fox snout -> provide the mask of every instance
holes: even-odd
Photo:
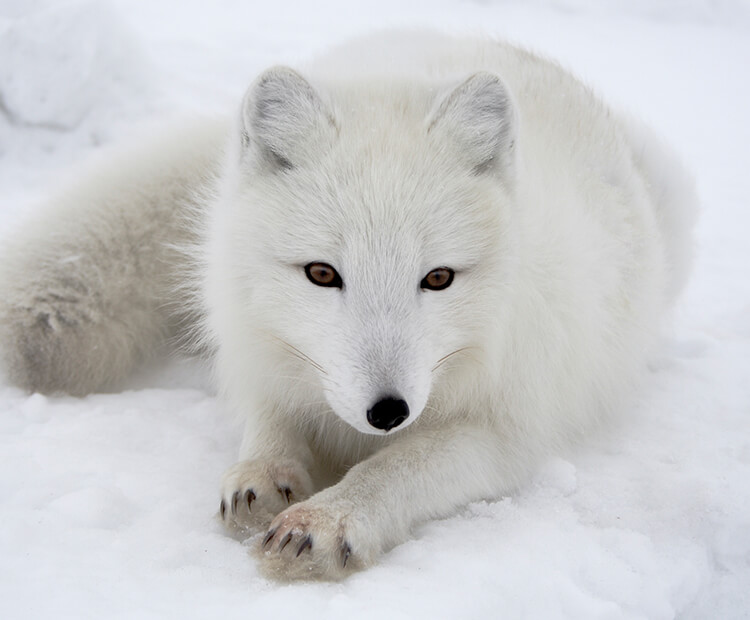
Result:
[[[337,416],[362,433],[379,435],[390,434],[403,430],[417,419],[425,407],[431,388],[431,377],[428,366],[421,363],[416,355],[403,355],[405,346],[400,347],[401,356],[383,354],[378,356],[355,356],[343,366],[327,363],[327,374],[321,375],[325,388],[325,397],[332,410]]]
[[[393,397],[386,397],[375,403],[367,412],[367,420],[370,425],[377,429],[386,431],[387,432],[403,423],[409,416],[409,407],[406,401],[402,399]]]

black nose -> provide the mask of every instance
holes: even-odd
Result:
[[[408,404],[404,400],[388,397],[377,402],[372,408],[367,411],[367,418],[369,423],[375,428],[388,431],[402,424],[409,417],[409,409]]]

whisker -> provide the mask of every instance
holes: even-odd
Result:
[[[270,372],[267,372],[261,375],[269,381],[278,380],[288,380],[292,382],[301,383],[316,389],[320,389],[324,392],[331,392],[330,387],[340,388],[340,384],[328,377],[322,380],[317,380],[309,379],[299,375],[294,375],[282,374]]]
[[[325,370],[322,367],[307,356],[296,349],[291,347],[291,345],[284,344],[283,348],[294,357],[304,362],[309,364],[317,370],[325,374],[327,374]]]
[[[472,346],[466,346],[468,347],[463,347],[456,350],[444,356],[438,360],[431,370],[432,373],[436,370],[453,356],[472,349],[477,348]]]
[[[311,362],[305,358],[292,350],[285,347],[283,349],[293,357],[299,360],[309,364]],[[314,369],[319,370],[317,367],[312,364],[310,364]]]
[[[323,374],[328,375],[327,371],[317,362],[309,356],[293,345],[285,340],[277,336],[271,334],[270,336],[277,341],[290,353],[302,361],[307,362],[317,370]]]
[[[271,381],[278,379],[281,380],[289,380],[293,382],[301,383],[313,387],[320,389],[322,385],[318,382],[298,376],[288,375],[270,373],[266,373],[262,376]]]
[[[302,409],[309,408],[315,408],[322,407],[331,408],[327,401],[323,400],[317,401],[306,401],[298,403],[297,406]]]

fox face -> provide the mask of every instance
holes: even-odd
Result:
[[[286,68],[267,71],[248,92],[243,107],[237,186],[232,202],[232,226],[223,228],[232,261],[232,279],[244,293],[241,304],[247,309],[247,319],[305,371],[297,375],[314,403],[323,400],[337,416],[362,433],[381,435],[406,428],[427,410],[438,416],[442,397],[449,388],[452,363],[460,357],[480,359],[488,325],[495,321],[509,261],[514,128],[513,108],[502,82],[490,74],[476,74],[437,100],[427,87],[388,85],[364,95],[340,90],[325,100],[303,77]]]

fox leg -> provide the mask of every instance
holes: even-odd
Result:
[[[283,579],[310,578],[339,579],[357,569],[371,565],[381,553],[407,539],[413,526],[426,520],[447,516],[469,502],[484,499],[496,499],[514,488],[525,474],[527,464],[508,448],[501,436],[486,429],[472,428],[450,428],[412,434],[396,441],[350,469],[340,482],[285,510],[274,519],[260,548],[262,568],[269,576]]]

